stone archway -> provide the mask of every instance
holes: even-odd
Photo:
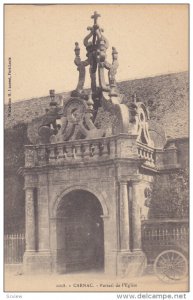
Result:
[[[56,229],[57,251],[57,272],[63,273],[92,270],[103,270],[104,266],[104,226],[102,217],[103,211],[100,201],[90,192],[81,189],[71,191],[63,196],[57,207],[56,214]]]

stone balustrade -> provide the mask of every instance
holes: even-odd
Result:
[[[96,139],[86,140],[88,139],[83,140],[69,141],[61,143],[54,144],[36,145],[31,145],[25,146],[25,167],[30,167],[48,165],[61,165],[71,163],[76,163],[90,161],[104,160],[118,158],[141,158],[145,159],[145,164],[152,167],[154,166],[154,160],[153,156],[154,150],[147,146],[136,142],[135,137],[127,134],[119,134],[121,135]]]
[[[113,153],[115,148],[114,142],[113,140],[103,139],[99,139],[101,140],[96,140],[88,141],[90,140],[71,142],[67,142],[62,144],[50,145],[48,151],[48,158],[49,164],[59,164],[67,162],[75,162],[89,160],[95,160],[101,158],[110,158]]]
[[[116,157],[116,139],[108,138],[101,138],[99,139],[70,141],[61,143],[54,144],[38,145],[34,146],[30,145],[25,147],[25,166],[30,167],[46,165],[59,165],[67,163],[74,163],[88,161],[92,160],[92,161],[100,159],[110,159]]]
[[[141,158],[145,160],[144,165],[151,167],[155,167],[155,150],[152,148],[146,145],[142,144],[138,142],[137,144],[138,154],[139,158]]]

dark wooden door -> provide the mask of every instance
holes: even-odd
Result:
[[[104,244],[103,221],[101,217],[101,205],[95,197],[82,193],[80,198],[80,194],[74,195],[73,200],[71,196],[68,201],[66,201],[62,210],[60,210],[60,215],[63,210],[63,216],[60,220],[59,228],[59,237],[60,243],[58,251],[58,262],[60,265],[61,272],[70,272],[99,269],[103,269],[104,259]]]

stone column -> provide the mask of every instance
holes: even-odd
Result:
[[[39,182],[38,193],[38,221],[39,241],[39,251],[50,251],[50,226],[49,205],[49,184],[47,174],[39,174],[38,178]]]
[[[133,181],[132,184],[132,233],[133,247],[133,251],[141,251],[141,227],[140,210],[139,202],[140,198],[140,194],[139,181]]]
[[[119,199],[120,209],[120,217],[119,215],[120,221],[120,250],[126,251],[130,250],[129,239],[129,212],[128,199],[128,195],[127,182],[125,181],[121,181],[120,184],[120,195]]]
[[[25,232],[26,230],[26,252],[33,251],[35,251],[35,216],[34,205],[33,192],[33,188],[26,188],[25,193],[25,216],[26,220],[25,221],[26,227]]]
[[[39,251],[50,251],[50,234],[49,221],[48,194],[48,187],[42,183],[43,179],[47,176],[42,175],[38,175],[41,176],[42,182],[41,180],[42,185],[38,189],[38,221],[39,241]]]
[[[24,261],[23,259],[24,267],[24,273],[43,273],[50,272],[51,270],[52,261],[49,246],[49,229],[48,212],[47,214],[48,208],[46,203],[45,207],[40,205],[41,201],[44,201],[44,198],[41,198],[41,194],[39,192],[40,189],[26,187],[26,198],[25,196],[26,204],[26,250],[24,254]],[[39,193],[35,193],[36,190]]]

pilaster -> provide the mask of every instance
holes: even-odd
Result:
[[[129,213],[128,198],[127,181],[121,181],[120,184],[119,202],[119,206],[120,218],[119,216],[120,224],[120,229],[119,233],[120,237],[120,250],[122,251],[126,251],[130,250],[129,239]]]
[[[141,251],[141,225],[140,208],[140,204],[139,206],[140,200],[140,189],[139,187],[140,181],[133,181],[132,184],[132,225],[132,231],[133,251]]]

